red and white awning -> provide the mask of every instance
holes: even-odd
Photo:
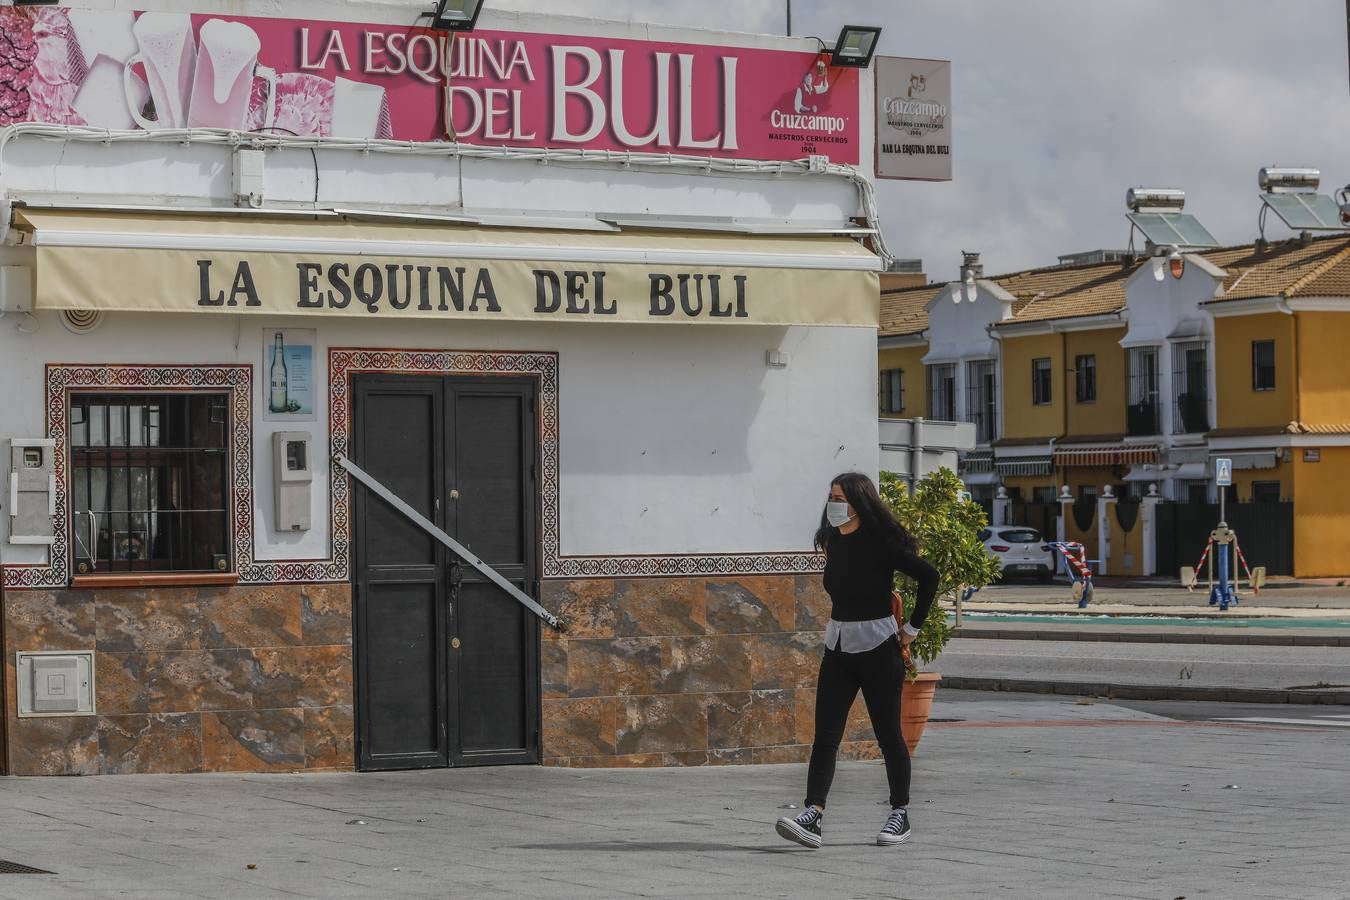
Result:
[[[1054,461],[1056,466],[1075,467],[1093,467],[1123,465],[1141,465],[1158,463],[1160,448],[1156,445],[1113,445],[1094,445],[1059,447],[1054,450]]]

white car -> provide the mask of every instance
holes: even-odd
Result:
[[[1054,548],[1044,540],[1037,530],[1023,526],[1005,526],[982,529],[978,536],[992,556],[996,557],[1002,565],[1004,579],[1013,576],[1034,576],[1045,582],[1051,581],[1055,573],[1057,562]]]

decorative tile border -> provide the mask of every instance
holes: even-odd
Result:
[[[539,427],[542,461],[542,505],[543,567],[546,574],[557,568],[559,514],[558,389],[558,355],[550,352],[471,352],[330,348],[328,370],[329,392],[329,457],[348,454],[352,423],[351,377],[359,373],[454,375],[494,375],[509,374],[533,376],[539,381]],[[259,562],[248,575],[248,581],[283,582],[309,582],[348,581],[351,576],[351,513],[350,478],[342,468],[330,465],[330,536],[333,555],[328,560]]]
[[[516,374],[537,377],[539,384],[539,430],[541,449],[541,499],[542,577],[550,579],[583,578],[814,574],[823,570],[824,557],[810,552],[773,552],[756,554],[561,556],[560,546],[559,356],[554,352],[438,351],[331,348],[329,352],[329,455],[347,454],[351,430],[351,375],[361,373],[472,375]],[[69,582],[67,484],[68,391],[72,389],[107,390],[183,390],[229,387],[231,399],[232,502],[235,568],[242,584],[347,582],[351,577],[351,533],[350,478],[338,467],[330,466],[330,522],[331,558],[315,560],[254,560],[251,366],[83,366],[49,365],[47,376],[47,432],[64,451],[57,454],[57,535],[48,566],[5,566],[4,586],[15,589],[65,587]]]
[[[253,568],[253,514],[252,413],[251,366],[245,365],[193,366],[169,365],[46,365],[46,434],[57,442],[54,463],[56,489],[55,539],[46,565],[13,565],[4,567],[4,587],[11,589],[62,588],[69,584],[69,393],[73,391],[159,391],[228,390],[230,415],[230,478],[234,566],[241,576]]]

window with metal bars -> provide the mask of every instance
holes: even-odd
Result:
[[[881,371],[879,388],[880,392],[879,403],[880,412],[884,414],[902,413],[905,409],[904,386],[904,369],[894,368]]]
[[[182,392],[162,394],[72,393],[70,427],[72,534],[76,574],[139,572],[218,572],[229,571],[228,396],[217,393]]]
[[[1204,341],[1173,344],[1173,433],[1185,434],[1209,431],[1207,347]]]
[[[1048,358],[1037,358],[1032,360],[1032,399],[1034,405],[1049,405],[1052,401],[1052,361]]]
[[[951,422],[956,420],[956,366],[952,364],[942,364],[927,367],[929,395],[929,417],[933,420]]]
[[[1127,433],[1132,436],[1155,435],[1160,433],[1159,409],[1160,405],[1160,389],[1157,347],[1137,347],[1129,349],[1127,357],[1129,385],[1127,416]]]
[[[1096,366],[1095,354],[1077,355],[1075,361],[1076,402],[1081,403],[1091,403],[1097,400]]]
[[[997,436],[997,397],[994,360],[979,360],[967,362],[967,392],[966,421],[973,423],[976,427],[976,440],[981,443],[991,442]]]
[[[1269,391],[1274,390],[1276,385],[1275,342],[1271,340],[1252,341],[1252,391]]]

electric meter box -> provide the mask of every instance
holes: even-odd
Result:
[[[311,447],[312,435],[307,432],[276,432],[273,436],[273,468],[275,511],[275,528],[279,531],[305,531],[311,529],[311,491],[313,476]]]
[[[8,514],[10,518],[9,543],[14,544],[50,545],[54,543],[54,524],[56,493],[54,461],[55,443],[53,439],[32,439],[12,438],[10,442],[10,459],[8,493]]]
[[[48,651],[22,652],[16,653],[17,714],[19,718],[67,716],[83,716],[95,714],[94,651]]]

